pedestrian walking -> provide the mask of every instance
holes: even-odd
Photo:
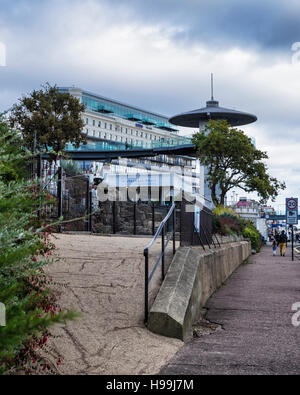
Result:
[[[273,255],[274,256],[276,256],[277,250],[277,244],[276,240],[274,240],[272,245]]]
[[[286,250],[287,241],[287,237],[284,230],[283,230],[280,235],[279,240],[280,250],[280,254],[281,256],[285,256]]]

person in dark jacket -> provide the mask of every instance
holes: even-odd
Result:
[[[281,256],[285,256],[287,241],[287,237],[284,230],[283,230],[280,235],[279,240],[280,250],[280,254]]]

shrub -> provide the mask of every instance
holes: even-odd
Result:
[[[243,236],[251,241],[251,247],[257,252],[259,252],[262,246],[262,241],[260,233],[259,233],[253,225],[247,224],[249,225],[246,225],[243,231]]]
[[[252,249],[254,249],[258,252],[262,245],[261,235],[252,223],[239,217],[231,208],[222,206],[217,206],[213,212],[213,232],[218,233],[222,235],[231,235],[235,234],[240,235],[250,240]]]
[[[25,165],[31,154],[21,149],[22,143],[17,133],[9,129],[5,122],[0,120],[0,263],[0,302],[4,304],[6,309],[6,326],[0,326],[0,374],[15,374],[21,371],[26,374],[47,370],[51,372],[49,363],[39,356],[39,350],[44,348],[49,336],[49,327],[58,322],[62,322],[75,316],[74,312],[62,311],[59,307],[55,296],[49,289],[49,280],[43,271],[43,266],[51,262],[51,256],[54,246],[50,241],[48,228],[39,224],[37,214],[42,205],[49,203],[49,198],[39,190],[38,183],[26,180],[20,169],[25,169]]]

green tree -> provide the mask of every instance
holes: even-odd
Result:
[[[80,144],[86,143],[86,136],[82,134],[82,129],[84,124],[81,118],[81,114],[85,108],[79,101],[79,100],[68,93],[60,93],[56,86],[51,86],[47,83],[42,89],[33,91],[29,96],[19,99],[19,103],[14,105],[11,111],[10,118],[10,124],[21,131],[23,139],[23,143],[33,152],[37,150],[44,150],[48,151],[50,146],[56,155],[64,150],[66,143],[72,143],[78,148]]]
[[[26,373],[38,372],[37,368],[45,365],[38,365],[42,359],[38,355],[38,350],[45,346],[48,336],[48,327],[58,322],[63,322],[74,317],[75,313],[64,311],[60,312],[55,297],[48,285],[48,280],[43,271],[43,266],[51,262],[52,244],[46,227],[39,224],[37,220],[37,214],[38,204],[49,204],[51,199],[40,192],[38,183],[26,180],[23,170],[27,161],[31,159],[31,153],[22,148],[22,140],[17,132],[10,130],[7,124],[0,120],[0,302],[6,307],[6,326],[0,326],[0,374],[6,374],[15,373],[21,370]]]
[[[211,120],[203,131],[195,134],[192,140],[197,148],[197,155],[201,163],[207,167],[208,172],[206,180],[211,190],[212,199],[215,205],[224,204],[226,193],[233,188],[238,187],[247,192],[257,192],[262,200],[275,199],[281,189],[285,189],[285,183],[278,180],[267,173],[267,167],[263,160],[268,159],[267,153],[256,149],[250,139],[245,135],[243,131],[230,127],[226,120],[215,121]],[[221,193],[218,197],[217,190],[217,185],[220,189]]]

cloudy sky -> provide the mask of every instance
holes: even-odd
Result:
[[[284,209],[284,197],[289,196],[300,196],[300,42],[300,2],[296,0],[209,0],[13,0],[0,0],[0,64],[4,63],[3,44],[6,49],[6,67],[0,67],[0,111],[8,109],[22,94],[26,94],[46,81],[61,86],[75,85],[94,92],[170,116],[180,112],[203,107],[210,94],[210,72],[215,74],[215,97],[223,106],[253,113],[258,117],[257,123],[241,128],[249,135],[255,137],[257,148],[267,151],[270,157],[268,164],[270,174],[287,183],[287,188],[276,201],[276,208]]]

